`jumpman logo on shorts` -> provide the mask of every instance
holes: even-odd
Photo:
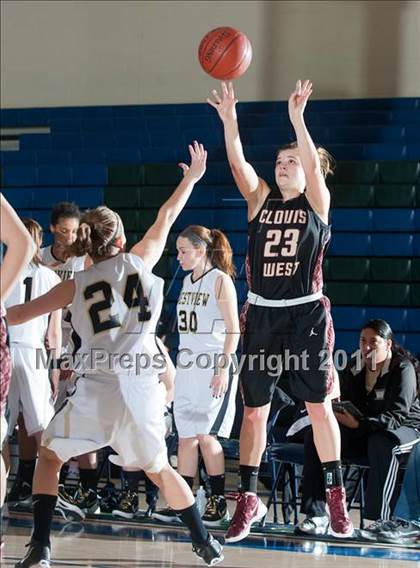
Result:
[[[310,332],[309,338],[310,337],[319,335],[315,332],[314,328],[313,327]]]

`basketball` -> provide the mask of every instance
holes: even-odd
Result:
[[[252,47],[250,42],[246,35],[237,29],[229,27],[219,27],[208,32],[203,38],[200,43],[198,52],[200,64],[204,71],[214,78],[221,80],[228,80],[237,79],[245,73],[251,63],[252,57]]]

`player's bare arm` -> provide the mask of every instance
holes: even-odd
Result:
[[[51,313],[47,333],[48,342],[49,348],[53,358],[59,358],[61,353],[62,343],[62,329],[61,325],[62,321],[62,310],[58,309]],[[58,389],[58,384],[60,376],[60,369],[52,369],[51,372],[50,378],[52,386],[53,396],[55,399]]]
[[[264,179],[259,178],[252,165],[245,158],[239,132],[236,109],[236,105],[238,101],[235,96],[232,82],[221,82],[221,95],[215,88],[212,92],[213,100],[208,97],[207,102],[217,111],[219,116],[223,123],[226,148],[229,164],[234,178],[239,190],[248,203],[248,216],[251,220],[260,208],[270,190]]]
[[[24,269],[32,258],[35,252],[35,244],[32,238],[19,218],[4,196],[0,194],[1,215],[0,230],[0,239],[7,247],[7,252],[4,257],[1,268],[0,293],[3,302],[7,297],[12,290]]]
[[[11,307],[7,311],[6,317],[9,325],[18,325],[26,322],[41,315],[54,312],[71,304],[75,293],[75,287],[74,280],[70,279],[59,283],[47,293],[29,302]]]
[[[171,228],[177,218],[183,209],[195,185],[203,176],[206,170],[207,152],[202,145],[195,141],[193,145],[189,145],[189,150],[191,158],[191,162],[190,166],[184,163],[179,164],[183,171],[184,177],[172,195],[163,205],[160,209],[156,220],[146,233],[142,240],[133,247],[130,252],[142,258],[146,265],[151,269],[155,266],[162,254]]]
[[[302,82],[298,79],[295,90],[290,95],[288,103],[289,117],[295,131],[298,145],[299,153],[306,180],[306,192],[307,198],[312,207],[322,220],[327,224],[331,198],[330,193],[326,185],[324,177],[321,171],[319,155],[308,131],[304,119],[304,111],[308,100],[313,91],[312,84],[309,80]]]

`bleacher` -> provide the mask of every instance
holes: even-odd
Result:
[[[49,133],[17,135],[19,151],[1,151],[2,190],[21,215],[34,217],[42,224],[49,242],[49,215],[52,204],[64,200],[76,201],[83,209],[104,203],[121,213],[130,244],[136,241],[150,226],[160,205],[173,190],[181,177],[177,162],[188,160],[187,144],[196,139],[202,141],[209,150],[208,170],[173,228],[166,252],[156,271],[167,279],[167,308],[173,311],[183,276],[176,262],[175,239],[180,229],[192,223],[221,228],[229,235],[239,275],[237,287],[240,304],[246,299],[246,285],[243,265],[246,248],[246,205],[237,191],[226,159],[222,126],[213,109],[204,104],[164,105],[15,109],[1,110],[1,128],[11,131],[29,127],[49,127]],[[420,350],[420,98],[311,101],[305,118],[315,141],[326,146],[338,161],[337,173],[328,181],[332,194],[333,237],[325,265],[326,292],[331,299],[336,331],[336,348],[352,352],[357,347],[359,326],[370,317],[383,317],[391,323],[399,341],[416,354]],[[285,102],[256,102],[238,104],[239,125],[246,155],[261,176],[273,182],[275,152],[280,145],[293,139]]]

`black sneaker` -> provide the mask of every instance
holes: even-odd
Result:
[[[73,500],[74,504],[86,514],[94,514],[100,511],[99,502],[98,496],[96,492],[90,489],[84,490],[80,484],[74,495]]]
[[[58,489],[57,502],[55,510],[61,514],[66,520],[79,522],[85,519],[86,516],[82,509],[75,503],[74,495],[67,491],[63,485],[59,485]]]
[[[19,480],[15,480],[15,481],[9,492],[7,496],[7,501],[9,508],[21,505],[30,505],[32,501],[32,489],[31,485],[27,482],[20,482]]]
[[[224,558],[222,545],[215,539],[210,535],[209,536],[207,543],[202,545],[197,544],[193,544],[192,548],[194,553],[200,558],[209,566],[213,566],[222,562]]]
[[[180,519],[177,515],[174,510],[167,506],[164,510],[157,511],[152,514],[152,518],[159,521],[167,523],[174,523],[181,524],[182,521]]]
[[[212,527],[218,527],[223,525],[230,520],[229,514],[225,497],[222,495],[212,495],[207,501],[205,511],[203,515],[202,520],[205,526]]]
[[[412,542],[414,543],[420,539],[420,523],[407,521],[400,519],[393,519],[395,520],[388,521],[386,525],[377,532],[377,540],[381,542],[394,543],[396,544],[401,543],[407,544]]]
[[[118,505],[112,512],[113,515],[119,517],[127,519],[132,519],[136,514],[138,510],[138,494],[130,491],[122,492],[120,501]]]
[[[157,499],[149,499],[150,500],[146,500],[147,504],[147,508],[141,516],[142,516],[146,518],[151,519],[156,511]]]
[[[110,483],[103,487],[98,494],[99,500],[100,513],[107,513],[112,514],[112,511],[118,507],[120,498],[120,492],[116,490],[114,484]]]
[[[50,560],[50,547],[42,544],[33,540],[25,546],[30,547],[24,558],[15,564],[15,568],[29,568],[35,566],[39,566],[45,568],[50,568],[51,565]]]

